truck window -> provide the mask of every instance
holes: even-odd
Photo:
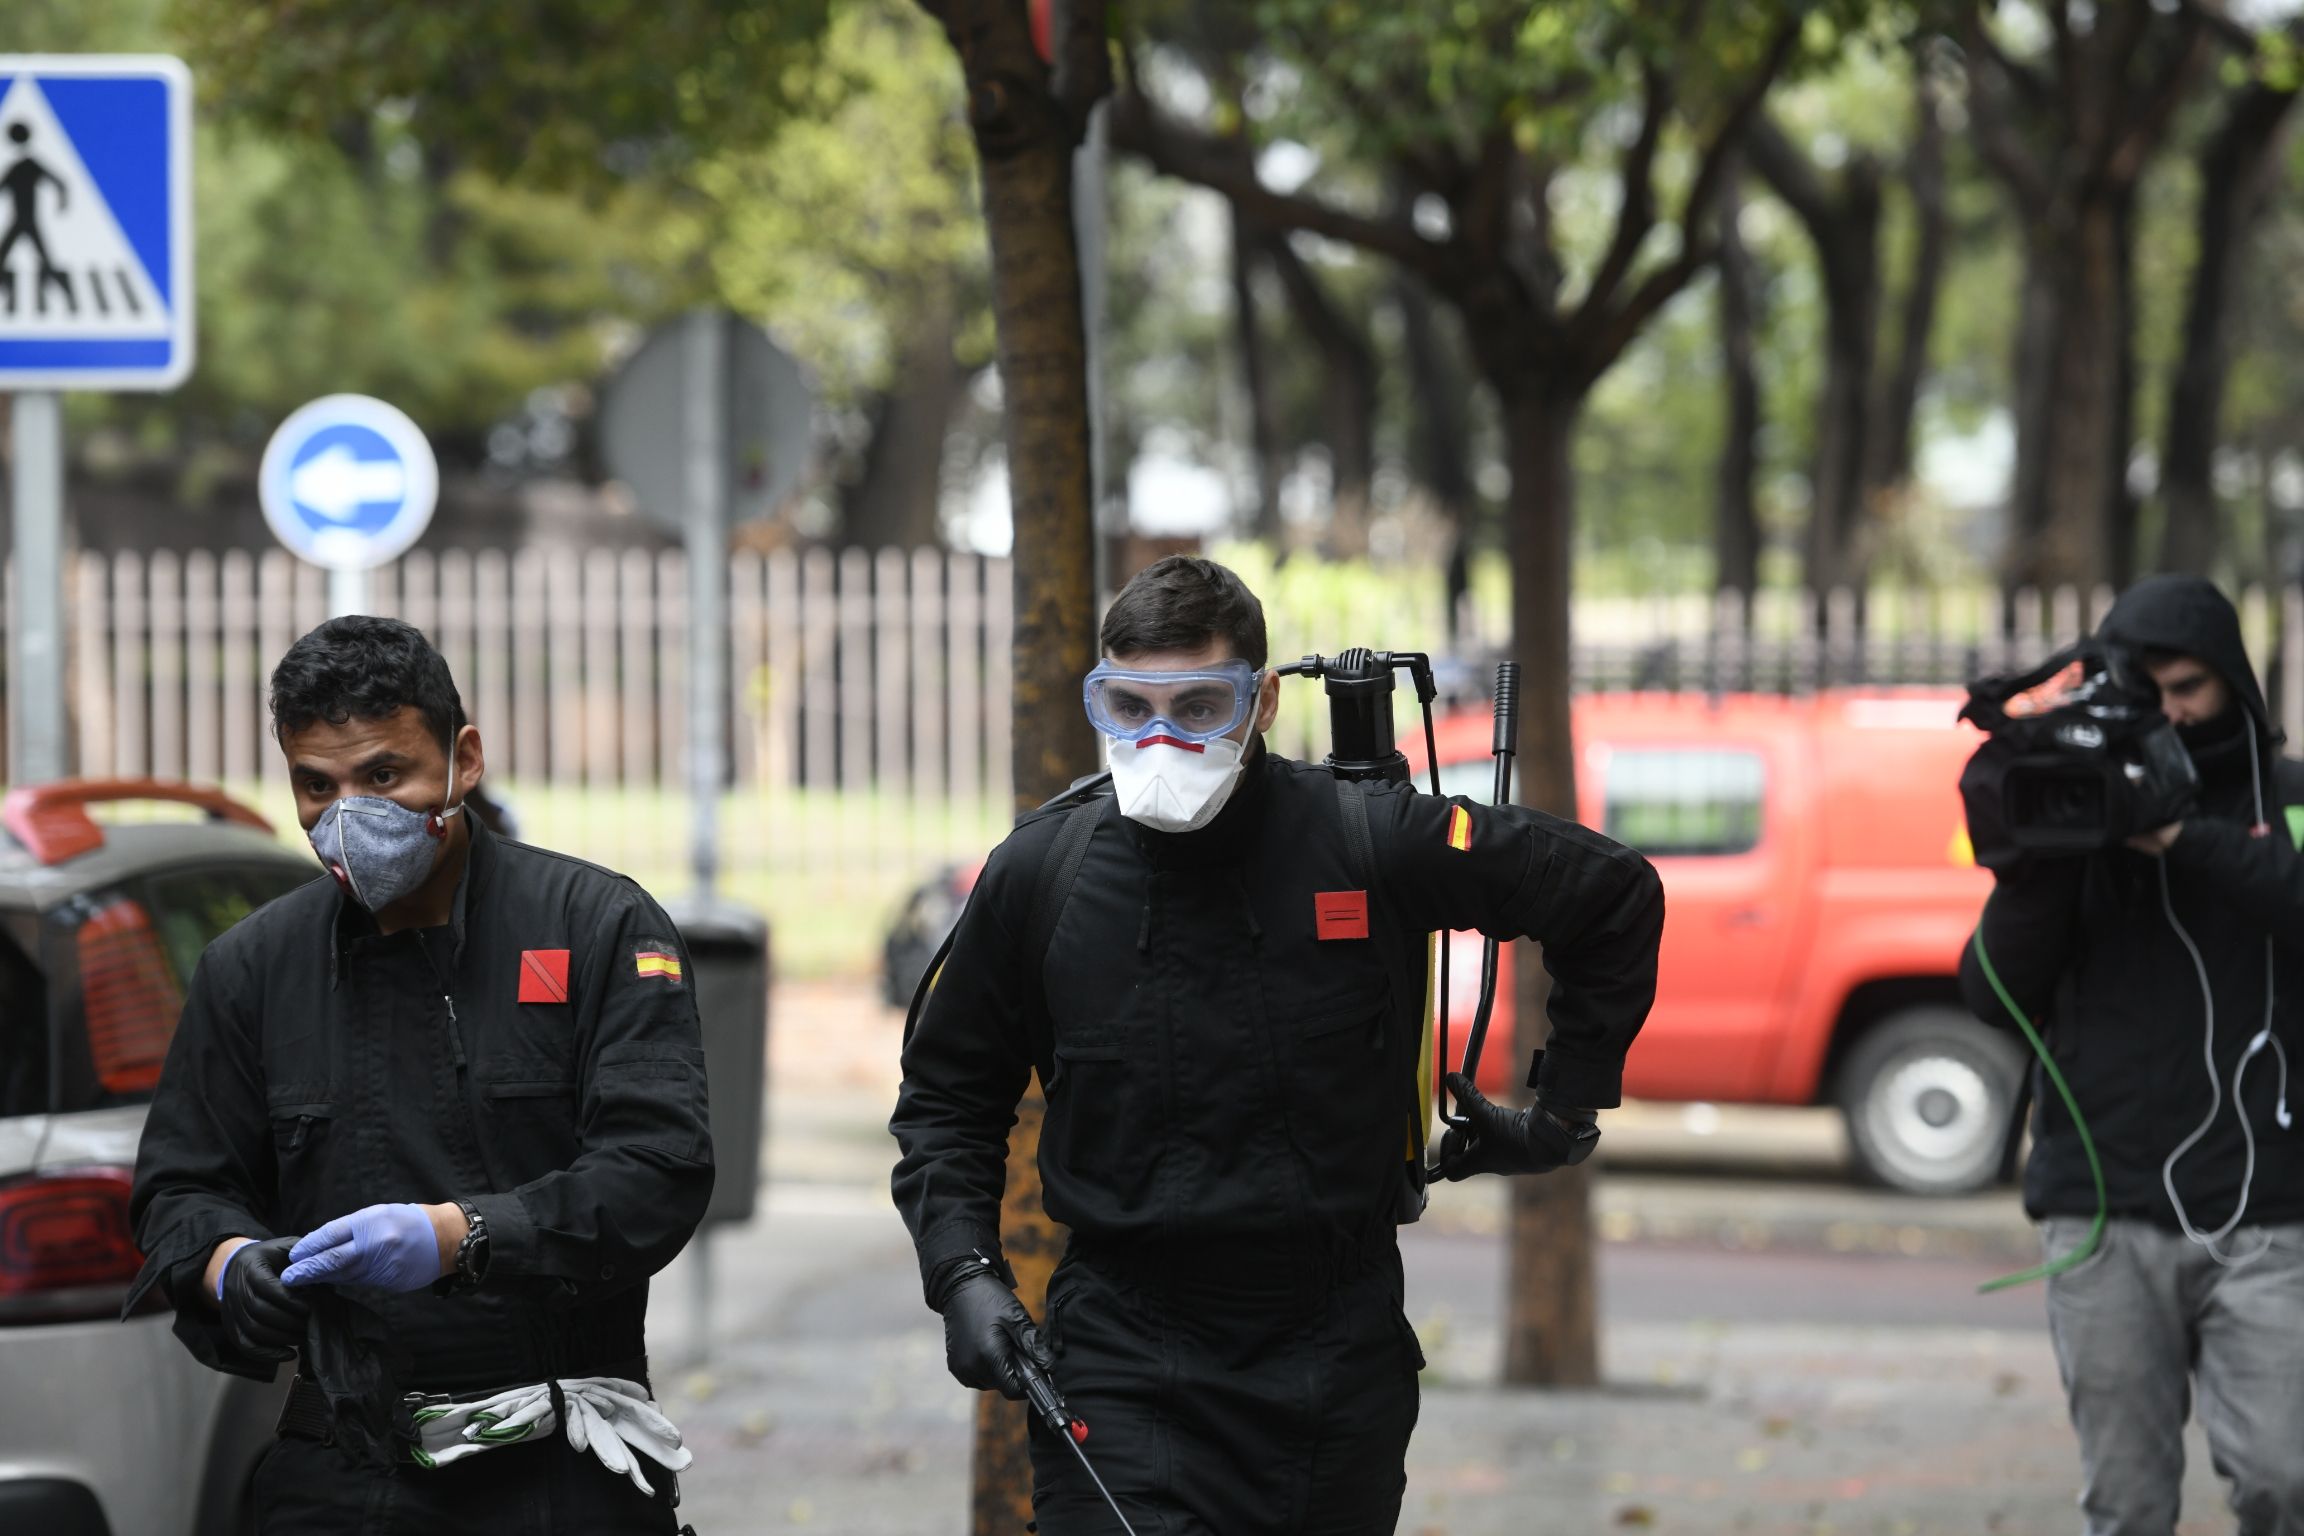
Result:
[[[1611,752],[1605,773],[1605,833],[1649,856],[1726,856],[1748,852],[1759,844],[1766,767],[1759,753],[1739,750],[1632,748]]]

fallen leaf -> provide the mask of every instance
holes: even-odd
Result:
[[[1615,1524],[1620,1527],[1650,1529],[1658,1522],[1654,1509],[1647,1506],[1635,1504],[1625,1506],[1619,1510],[1615,1518]]]

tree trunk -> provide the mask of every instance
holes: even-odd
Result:
[[[1411,470],[1451,525],[1444,580],[1449,645],[1455,649],[1463,639],[1472,527],[1478,500],[1471,469],[1470,382],[1464,360],[1449,353],[1431,294],[1417,277],[1403,272],[1395,280],[1394,293],[1402,321],[1402,347],[1413,403]]]
[[[2258,87],[2243,92],[2200,157],[2202,188],[2196,223],[2198,252],[2187,303],[2180,361],[2172,382],[2161,481],[2165,517],[2159,560],[2160,569],[2207,574],[2220,552],[2220,510],[2212,482],[2213,460],[2231,354],[2231,313],[2241,295],[2248,236],[2262,207],[2270,167],[2278,161],[2296,94]]]
[[[1525,378],[1499,384],[1512,477],[1509,510],[1514,655],[1522,666],[1519,802],[1569,819],[1577,815],[1574,750],[1571,735],[1572,658],[1569,623],[1574,513],[1572,443],[1583,397]],[[1597,1385],[1596,1288],[1590,1217],[1590,1175],[1589,1166],[1511,1181],[1504,1378],[1508,1383],[1557,1387]],[[1545,1006],[1548,988],[1537,945],[1524,944],[1516,965],[1516,1050],[1522,1059],[1543,1045],[1549,1031]]]
[[[948,290],[933,300],[911,329],[892,387],[879,399],[861,476],[843,499],[847,538],[867,547],[915,548],[939,545],[944,456],[952,417],[964,397],[969,373],[954,360],[955,312]]]
[[[1861,158],[1850,165],[1830,221],[1809,224],[1823,280],[1825,304],[1825,371],[1816,410],[1818,434],[1811,477],[1812,494],[1806,580],[1816,593],[1863,585],[1867,543],[1863,476],[1873,387],[1881,283],[1879,259],[1880,188],[1876,170]]]
[[[1368,521],[1373,473],[1377,377],[1373,352],[1359,330],[1336,306],[1284,234],[1274,234],[1266,243],[1265,252],[1289,297],[1293,313],[1322,355],[1326,435],[1332,470],[1330,553],[1341,560],[1365,556],[1368,550]]]
[[[1034,47],[1027,7],[1012,0],[923,0],[943,24],[966,73],[970,121],[981,164],[1014,530],[1013,779],[1018,812],[1039,804],[1096,766],[1097,744],[1077,705],[1079,681],[1096,659],[1091,452],[1086,340],[1073,204],[1073,157],[1088,103],[1057,99],[1067,81],[1049,69]],[[1037,1090],[1021,1106],[1010,1144],[1001,1238],[1024,1304],[1039,1316],[1063,1236],[1038,1199],[1037,1146],[1043,1103]],[[1009,1536],[1029,1526],[1031,1477],[1023,1406],[987,1394],[979,1404],[971,1504],[974,1536]],[[1054,54],[1064,68],[1072,67],[1076,30],[1101,41],[1102,7],[1075,0],[1058,8]]]
[[[1882,381],[1869,435],[1864,483],[1866,504],[1876,506],[1883,497],[1898,495],[1913,477],[1916,408],[1927,371],[1935,314],[1942,286],[1950,233],[1944,154],[1944,129],[1934,89],[1923,63],[1915,69],[1916,127],[1904,178],[1914,208],[1915,233],[1912,271],[1899,309],[1896,359]]]
[[[1753,357],[1761,283],[1754,262],[1737,229],[1741,209],[1740,176],[1725,177],[1720,207],[1721,240],[1718,267],[1717,316],[1728,409],[1716,479],[1714,542],[1716,587],[1750,597],[1757,588],[1760,535],[1755,488],[1759,462],[1758,436],[1762,417],[1761,392]]]
[[[1279,508],[1279,453],[1274,409],[1254,287],[1254,262],[1262,241],[1236,205],[1231,210],[1231,273],[1236,344],[1239,354],[1247,413],[1256,502],[1247,521],[1252,537],[1277,553],[1282,549],[1284,533]]]
[[[2113,577],[2117,500],[2125,495],[2124,476],[2113,473],[2127,458],[2122,380],[2128,376],[2128,307],[2126,301],[2127,193],[2091,195],[2028,242],[2018,360],[2018,455],[2008,572],[2011,586],[2097,585]]]

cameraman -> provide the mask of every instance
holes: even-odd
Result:
[[[1977,936],[1994,973],[2046,1039],[2101,1159],[2110,1218],[2094,1251],[2057,1273],[2052,1266],[2085,1244],[2099,1206],[2088,1151],[2061,1098],[2039,1082],[2024,1196],[2052,1262],[2046,1310],[2085,1470],[2081,1500],[2088,1536],[2169,1536],[2178,1521],[2186,1417],[2195,1392],[2216,1469],[2227,1478],[2241,1536],[2304,1534],[2304,1147],[2288,1128],[2287,1055],[2304,1001],[2304,765],[2282,757],[2230,601],[2205,579],[2167,574],[2138,582],[2114,604],[2097,637],[2139,659],[2199,776],[2196,808],[2176,822],[2084,856],[2041,856],[2002,843],[1994,758],[2005,746],[1988,741],[1962,781],[1980,857],[1997,875]],[[1962,992],[1979,1017],[2007,1026],[2009,1016],[1972,942],[1962,958]]]

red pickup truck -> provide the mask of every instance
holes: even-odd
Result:
[[[1574,705],[1580,820],[1646,852],[1664,880],[1668,906],[1655,1008],[1628,1060],[1626,1094],[1649,1100],[1835,1106],[1845,1115],[1854,1162],[1866,1178],[1913,1192],[1954,1193],[1989,1184],[2009,1166],[2026,1061],[2020,1040],[1977,1022],[1956,995],[1957,962],[1991,886],[1968,846],[1956,779],[1980,737],[1956,719],[1961,692],[1836,690],[1806,697],[1634,694],[1585,696]],[[1444,719],[1438,735],[1444,790],[1486,799],[1492,786],[1489,716],[1473,711]],[[1460,933],[1451,946],[1452,1033],[1460,1043],[1477,995],[1479,937]],[[1481,1078],[1500,1088],[1525,1068],[1511,1048],[1509,956]]]

